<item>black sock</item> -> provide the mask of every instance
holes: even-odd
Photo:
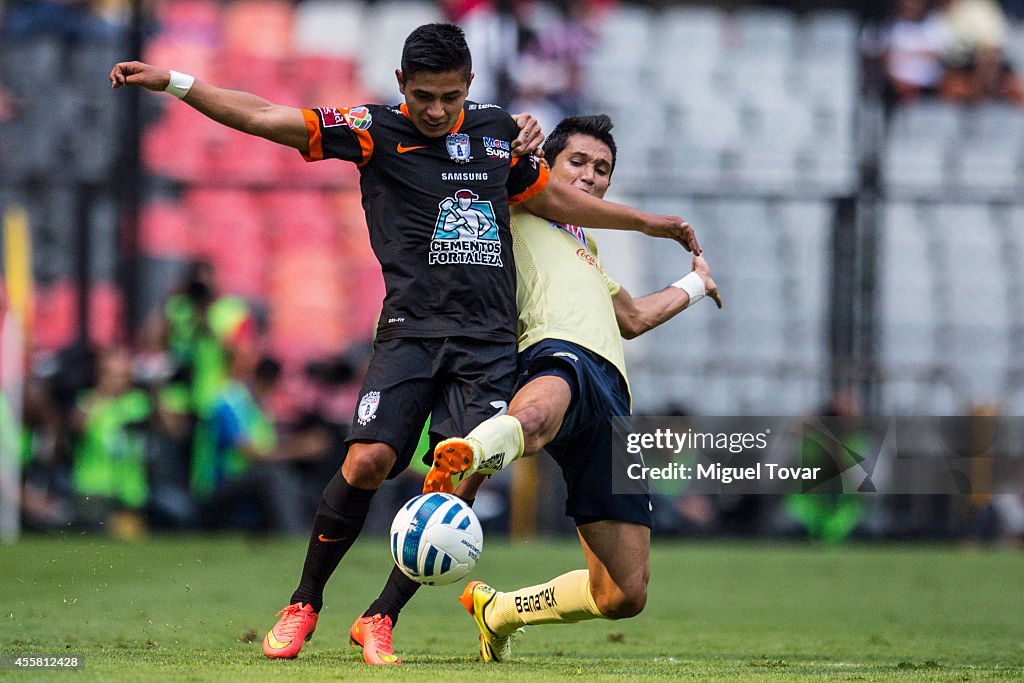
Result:
[[[407,577],[396,565],[392,570],[386,583],[379,596],[364,613],[363,616],[372,616],[378,614],[390,617],[393,625],[397,625],[399,613],[412,598],[421,584]],[[465,501],[471,508],[475,499]]]
[[[341,560],[356,540],[366,519],[372,497],[376,491],[356,488],[347,483],[339,470],[325,489],[314,519],[311,535],[299,585],[291,598],[291,603],[301,602],[310,604],[317,613],[322,609],[324,587]]]
[[[378,597],[363,614],[363,616],[372,616],[378,614],[390,617],[393,625],[397,625],[398,616],[401,610],[411,599],[421,584],[407,577],[398,567],[394,566],[383,589]]]

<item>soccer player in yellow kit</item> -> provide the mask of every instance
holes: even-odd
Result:
[[[472,501],[485,476],[504,468],[516,458],[545,448],[560,465],[568,488],[566,513],[575,520],[589,569],[570,572],[544,583],[504,594],[478,581],[470,582],[460,599],[481,629],[481,655],[485,661],[498,661],[504,656],[510,635],[524,625],[574,622],[595,618],[615,619],[635,616],[645,607],[652,515],[649,495],[612,493],[612,417],[631,414],[621,337],[632,338],[664,322],[708,294],[722,306],[705,260],[694,256],[692,272],[663,290],[635,299],[602,270],[594,237],[585,228],[552,222],[525,211],[512,211],[511,223],[517,274],[518,341],[520,376],[507,414],[483,422],[464,438],[445,439],[435,450],[435,462],[425,482],[424,491],[452,491],[452,475],[477,473],[462,480],[455,493]],[[603,115],[565,118],[543,145],[552,180],[569,184],[602,198],[610,185],[616,151],[609,117]],[[395,570],[374,608],[395,616],[418,586]]]
[[[482,423],[463,439],[450,439],[438,445],[427,489],[457,473],[498,471],[523,454],[534,454],[544,447],[560,466],[568,488],[566,515],[574,517],[588,569],[572,571],[541,584],[502,593],[479,581],[470,581],[460,599],[479,627],[481,656],[486,661],[498,661],[506,654],[510,635],[525,625],[568,623],[597,618],[617,619],[635,616],[646,606],[652,509],[649,495],[614,493],[612,485],[612,417],[631,414],[621,337],[632,338],[652,329],[709,294],[721,308],[717,289],[704,259],[694,255],[692,272],[663,290],[635,299],[602,270],[593,236],[584,228],[554,223],[521,210],[511,215],[518,279],[517,294],[520,380],[507,414]],[[610,118],[602,116],[565,118],[544,144],[553,179],[571,184],[601,198],[609,187],[616,154]],[[479,473],[460,483],[458,494],[472,500],[483,478]]]

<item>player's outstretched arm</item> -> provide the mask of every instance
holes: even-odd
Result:
[[[613,304],[620,333],[624,339],[632,339],[662,324],[706,295],[714,300],[718,308],[722,308],[722,302],[716,285],[711,276],[709,267],[702,256],[694,256],[692,262],[693,272],[662,290],[634,299],[624,287],[613,298]]]
[[[198,80],[190,83],[191,77],[180,75],[175,85],[179,91],[173,93],[180,97],[183,101],[214,121],[246,133],[264,138],[308,153],[308,134],[303,116],[300,109],[272,103],[251,93],[220,88]],[[171,71],[140,62],[133,61],[117,63],[112,69],[109,76],[113,88],[132,85],[156,92],[166,91],[171,83]]]
[[[549,220],[593,228],[614,229],[638,231],[651,236],[675,240],[687,250],[699,255],[701,251],[692,227],[680,217],[648,213],[628,206],[600,199],[572,186],[552,179],[542,191],[522,204],[531,212]]]

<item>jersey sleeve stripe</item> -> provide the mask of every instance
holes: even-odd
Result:
[[[306,161],[318,161],[324,158],[323,152],[322,137],[319,123],[319,119],[315,111],[304,109],[302,111],[308,133],[308,151],[301,154]]]
[[[351,128],[359,142],[362,153],[362,160],[356,164],[359,168],[369,162],[374,150],[374,145],[373,138],[367,130],[362,130]]]
[[[513,196],[509,197],[509,205],[515,205],[527,201],[541,192],[546,186],[549,180],[549,172],[547,164],[541,163],[538,167],[538,177],[532,184],[523,191]],[[513,162],[513,166],[518,160],[517,157]]]

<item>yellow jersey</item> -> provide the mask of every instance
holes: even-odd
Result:
[[[622,287],[605,273],[601,265],[596,242],[588,230],[575,226],[558,224],[536,216],[519,207],[512,207],[511,212],[511,228],[517,276],[518,348],[520,352],[544,339],[556,339],[575,343],[599,355],[613,364],[625,380],[627,378],[622,343],[612,300]]]

